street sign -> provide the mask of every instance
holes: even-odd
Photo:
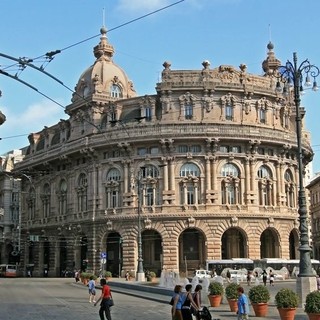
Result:
[[[104,258],[101,259],[101,264],[105,264],[106,263],[106,259]]]
[[[107,253],[106,252],[102,252],[101,255],[101,259],[106,259],[107,255]]]

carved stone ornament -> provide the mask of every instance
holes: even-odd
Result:
[[[148,218],[144,220],[145,229],[151,229],[151,220]]]
[[[192,216],[188,218],[188,224],[189,228],[195,227],[195,221],[194,216],[193,218]]]
[[[111,221],[109,219],[107,222],[107,230],[110,230],[108,231],[112,230],[112,228],[113,226]]]
[[[273,227],[274,225],[274,218],[270,217],[268,220],[268,223],[269,227]]]
[[[230,220],[232,227],[234,227],[238,225],[238,218],[235,216],[231,217],[231,220]]]

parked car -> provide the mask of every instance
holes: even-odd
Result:
[[[211,272],[207,270],[202,270],[203,269],[199,270],[195,270],[195,276],[196,276],[201,279],[204,278],[211,278]]]

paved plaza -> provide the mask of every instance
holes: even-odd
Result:
[[[126,292],[126,294],[131,295],[138,296],[166,304],[167,305],[173,292],[168,288],[159,287],[159,280],[155,283],[138,283],[134,281],[125,281],[121,279],[112,279],[109,283],[113,291],[120,292]],[[250,307],[250,317],[257,320],[264,319],[280,319],[277,309],[274,302],[275,296],[280,288],[289,288],[295,290],[296,286],[296,281],[294,278],[289,280],[282,280],[276,281],[274,286],[267,285],[271,296],[269,304],[268,316],[262,318],[254,316],[254,311]],[[230,309],[227,300],[224,298],[221,305],[218,307],[210,307],[208,301],[204,296],[203,304],[209,307],[212,315],[212,319],[218,319],[222,320],[229,319],[236,319],[235,313],[230,311]],[[308,317],[302,308],[298,308],[296,313],[295,320],[307,320]],[[244,288],[246,294],[250,288],[245,281],[245,283],[240,283]]]
[[[88,289],[83,283],[76,283],[73,278],[18,278],[12,279],[4,278],[0,278],[0,320],[75,320],[99,320],[98,309],[88,302]],[[159,285],[159,281],[154,283],[149,282],[139,283],[135,281],[125,281],[125,279],[112,278],[109,282],[113,293],[115,305],[112,309],[113,320],[166,320],[171,320],[171,307],[169,303],[173,292],[173,288],[164,288]],[[274,297],[278,290],[283,287],[290,288],[295,290],[296,280],[287,280],[285,281],[277,281],[273,287],[268,286],[271,294],[268,317],[262,318],[255,317],[251,307],[250,318],[258,320],[263,319],[280,319],[279,315],[274,303]],[[231,319],[236,319],[236,314],[230,311],[227,301],[225,299],[219,307],[215,308],[209,307],[213,319],[218,319],[222,320]],[[308,318],[301,307],[296,312],[295,320],[307,320]],[[203,296],[203,305],[209,306],[205,293]],[[242,283],[246,293],[248,292],[249,288],[246,283]]]

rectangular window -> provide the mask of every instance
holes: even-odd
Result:
[[[188,151],[188,146],[186,145],[179,145],[178,148],[178,152],[181,153],[187,153]]]
[[[190,152],[193,153],[200,153],[201,151],[201,146],[199,145],[194,145],[190,146]]]
[[[137,153],[139,154],[137,155],[143,156],[141,155],[146,155],[147,153],[147,149],[145,148],[138,148]]]
[[[233,120],[233,109],[231,105],[226,105],[225,108],[225,116],[226,120]]]
[[[185,105],[185,119],[192,119],[193,115],[193,109],[192,105]]]
[[[220,152],[227,153],[228,151],[228,146],[220,146],[219,149]]]
[[[150,154],[158,154],[159,152],[159,151],[158,147],[151,147],[150,150]]]
[[[234,146],[230,148],[230,151],[234,153],[241,153],[241,147],[239,146]]]
[[[145,108],[145,115],[146,119],[144,120],[148,121],[151,121],[152,115],[152,109],[150,107],[146,107],[148,108]]]
[[[260,117],[260,123],[266,123],[266,111],[264,109],[260,109],[259,111]]]

